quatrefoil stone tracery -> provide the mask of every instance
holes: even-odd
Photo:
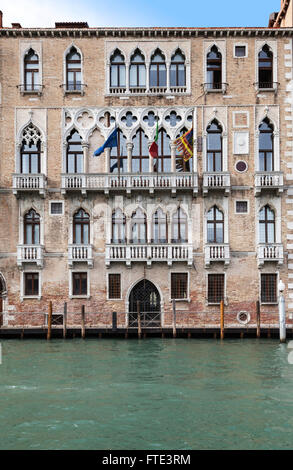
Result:
[[[32,124],[29,124],[24,130],[22,135],[22,139],[28,146],[32,141],[35,146],[41,139],[41,134],[39,130]]]

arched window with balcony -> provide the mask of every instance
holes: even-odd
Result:
[[[172,218],[172,243],[187,243],[188,241],[188,221],[187,216],[184,210],[180,207],[178,207]]]
[[[258,55],[258,88],[273,88],[273,54],[268,45],[264,45]]]
[[[181,50],[177,49],[175,53],[171,58],[170,73],[170,86],[173,87],[185,87],[186,85],[186,76],[185,57]]]
[[[39,66],[39,58],[35,51],[31,48],[27,53],[24,58],[24,91],[39,91],[40,87]]]
[[[36,245],[40,244],[40,217],[34,209],[31,209],[25,214],[24,219],[24,244],[29,245]]]
[[[223,211],[219,210],[217,206],[213,206],[207,213],[207,243],[224,243],[224,216]]]
[[[131,57],[129,73],[129,81],[130,91],[131,89],[132,88],[145,88],[146,86],[146,72],[145,59],[143,55],[138,48]]]
[[[121,244],[126,242],[126,218],[124,214],[120,209],[117,209],[113,211],[112,216],[112,243],[117,243]]]
[[[70,50],[66,57],[66,91],[81,91],[82,84],[81,77],[81,55],[73,45]]]
[[[77,173],[83,173],[83,150],[81,144],[82,140],[80,135],[74,128],[67,138],[66,166],[66,172],[70,174]]]
[[[86,245],[89,244],[90,234],[90,218],[88,214],[81,208],[74,214],[73,219],[73,244],[82,244]]]
[[[146,214],[139,208],[132,214],[131,221],[131,243],[146,243],[147,241],[147,223]]]
[[[268,243],[275,243],[275,212],[271,209],[269,205],[266,205],[260,210],[259,215],[259,242],[267,244]]]
[[[117,138],[117,147],[115,147],[111,148],[110,163],[110,173],[118,173],[118,174],[122,173],[127,172],[127,149],[126,144],[127,140],[120,129],[118,129]]]
[[[153,215],[152,220],[152,242],[155,243],[167,243],[168,239],[168,238],[167,215],[164,213],[162,209],[158,209]]]
[[[207,55],[207,83],[206,85],[207,89],[216,90],[222,89],[222,55],[215,44]]]
[[[189,158],[189,160],[185,161],[183,157],[177,149],[176,150],[176,172],[191,172],[193,167],[193,157]],[[176,139],[185,134],[185,133],[189,130],[184,127],[180,132],[180,133],[176,135]]]
[[[166,173],[171,172],[171,157],[170,142],[170,138],[167,133],[164,129],[160,129],[159,132],[157,144],[158,146],[158,158],[154,158],[154,172],[162,173]]]
[[[158,49],[157,49],[151,58],[150,69],[150,73],[149,77],[150,83],[149,82],[150,88],[157,87],[166,87],[167,83],[167,75],[166,68],[165,57],[162,52]]]
[[[20,172],[23,174],[41,174],[41,133],[31,122],[24,130],[22,134],[22,143],[20,151]]]
[[[223,155],[222,132],[222,128],[217,120],[213,120],[207,129],[207,172],[221,172],[223,165]]]
[[[274,171],[274,129],[273,124],[266,117],[261,123],[259,127],[259,171]]]
[[[110,87],[113,88],[125,88],[126,86],[125,58],[124,57],[120,50],[116,49],[111,57],[110,62]]]
[[[133,142],[132,161],[132,172],[142,173],[149,172],[149,155],[148,142],[148,138],[142,129],[140,128],[133,137],[132,142]]]

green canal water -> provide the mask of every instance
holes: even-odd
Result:
[[[216,340],[174,339],[119,340],[114,339],[76,340],[2,340],[2,364],[0,368],[0,449],[131,449],[165,450],[216,449],[293,449],[293,366],[288,363],[286,345],[280,345],[276,340],[226,340],[222,342]]]

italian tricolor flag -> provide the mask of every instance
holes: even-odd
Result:
[[[149,153],[153,158],[158,157],[158,143],[157,145],[158,137],[159,128],[158,125],[158,117],[157,119],[156,128],[156,132],[155,136],[154,141],[151,145],[149,149]]]

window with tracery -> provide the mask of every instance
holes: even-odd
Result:
[[[158,49],[157,49],[153,55],[151,59],[150,70],[150,87],[164,87],[166,86],[167,78],[165,58],[162,52]]]
[[[222,144],[222,128],[217,120],[213,120],[211,124],[207,127],[207,172],[222,172],[222,164],[223,151]]]
[[[167,243],[168,239],[167,220],[167,216],[163,211],[162,209],[158,209],[153,215],[152,220],[152,241],[155,243]]]
[[[122,54],[119,50],[116,50],[111,58],[110,63],[110,87],[121,87],[121,88],[126,86],[125,60],[123,55]]]
[[[259,215],[259,242],[262,243],[275,243],[275,214],[273,210],[268,206],[270,205],[266,205],[260,210]]]
[[[218,209],[216,205],[208,211],[207,216],[207,243],[224,243],[224,216],[223,212]]]
[[[81,143],[82,143],[82,139],[79,133],[74,129],[73,129],[67,139],[66,165],[66,173],[83,173],[83,151]]]
[[[139,87],[144,88],[146,85],[146,74],[145,59],[141,52],[137,49],[134,53],[131,58],[129,73],[129,82],[130,88],[133,87]]]
[[[268,45],[264,45],[258,56],[258,76],[259,88],[273,88],[273,54]]]
[[[126,241],[126,217],[120,209],[116,209],[112,214],[112,243],[125,243]]]
[[[147,223],[146,214],[139,208],[132,214],[131,221],[131,243],[146,243],[147,241]]]
[[[222,89],[222,55],[215,44],[207,55],[207,88],[216,90],[217,89]]]
[[[38,245],[40,242],[40,217],[33,208],[30,211],[25,214],[24,219],[24,244],[31,245]]]
[[[182,86],[186,86],[186,77],[185,58],[183,54],[179,48],[172,57],[171,59],[170,74],[170,86],[173,87]]]
[[[73,219],[73,243],[76,244],[89,244],[90,230],[90,218],[88,214],[82,209],[78,209],[80,210],[74,214]]]
[[[142,129],[138,129],[132,140],[133,144],[132,157],[132,172],[136,172],[141,173],[149,172],[149,155],[148,142],[148,138]]]
[[[172,243],[187,243],[188,241],[188,223],[187,216],[184,210],[180,207],[179,207],[175,213],[172,218]]]
[[[274,171],[274,130],[273,126],[267,118],[262,121],[259,127],[259,171]]]
[[[31,122],[24,130],[22,136],[22,143],[20,153],[20,172],[23,174],[39,174],[41,171],[41,133]]]

